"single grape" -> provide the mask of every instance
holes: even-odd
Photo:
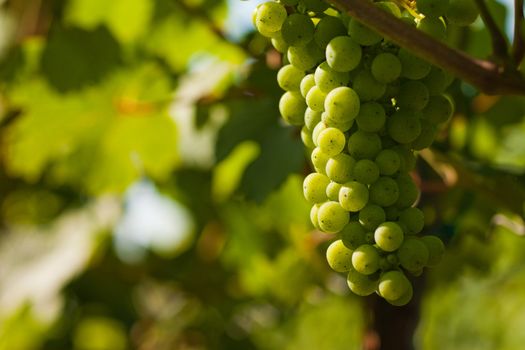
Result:
[[[326,258],[329,265],[334,271],[339,272],[345,272],[349,271],[352,267],[352,251],[345,246],[341,240],[335,240],[327,249],[326,254]]]
[[[375,5],[387,12],[398,18],[401,18],[402,14],[401,15],[401,11],[399,8],[394,2],[390,1],[378,1],[380,2],[375,2]]]
[[[325,232],[330,233],[336,233],[342,230],[349,221],[349,215],[347,211],[337,202],[333,201],[329,201],[322,204],[318,211],[318,218],[320,229]]]
[[[409,303],[413,296],[413,288],[411,284],[409,282],[408,287],[409,287],[407,291],[400,297],[398,299],[392,300],[387,299],[387,302],[395,306],[403,306]]]
[[[283,94],[279,102],[279,110],[282,117],[286,122],[292,125],[302,125],[304,121],[304,114],[306,110],[306,104],[304,100],[301,95],[297,92],[290,92],[290,91]]]
[[[394,271],[389,271],[382,274],[379,280],[378,289],[380,295],[387,300],[396,300],[400,298],[409,290],[410,286],[410,282],[407,278],[402,272],[397,270],[392,270]]]
[[[366,186],[358,182],[354,181],[351,181],[344,184],[341,188],[339,194],[339,202],[344,209],[353,212],[357,212],[363,208],[368,203],[369,195],[368,190]]]
[[[345,72],[338,72],[330,68],[327,62],[323,62],[316,68],[314,77],[316,85],[324,92],[327,93],[338,87],[344,86],[348,84],[349,78],[349,74]]]
[[[398,53],[398,57],[402,65],[401,76],[404,77],[415,80],[418,80],[423,78],[429,74],[431,68],[430,64],[423,60],[413,55],[404,49],[400,49]]]
[[[416,238],[407,238],[399,248],[397,253],[400,263],[402,267],[409,271],[416,271],[422,269],[428,263],[429,257],[429,251],[426,245],[420,240]]]
[[[443,95],[431,96],[426,108],[422,110],[422,118],[423,118],[434,124],[440,124],[445,123],[449,120],[452,115],[453,111],[453,106],[451,100],[447,97]]]
[[[304,72],[298,69],[292,65],[285,65],[278,71],[277,78],[278,85],[284,90],[289,91],[299,91],[301,82],[305,75]]]
[[[392,252],[398,249],[401,245],[403,241],[404,234],[401,228],[397,223],[393,222],[384,222],[377,227],[374,233],[374,238],[376,243],[383,251]]]
[[[311,160],[315,170],[319,173],[325,174],[325,171],[328,160],[329,161],[330,157],[326,154],[318,147],[317,147],[312,151],[311,156]]]
[[[355,250],[360,246],[366,243],[366,239],[365,236],[366,232],[362,226],[359,222],[352,221],[347,224],[344,229],[340,232],[340,236],[342,241],[344,245],[350,249]]]
[[[429,95],[432,96],[442,94],[446,90],[448,81],[448,77],[446,73],[441,69],[433,66],[430,72],[426,77],[420,81],[425,84],[429,92]]]
[[[342,187],[342,184],[335,182],[331,181],[329,184],[326,188],[326,194],[329,200],[334,201],[338,201],[340,188]]]
[[[303,143],[307,148],[311,149],[315,148],[315,145],[312,139],[312,134],[310,130],[308,130],[306,126],[303,126],[301,129],[301,139]]]
[[[467,26],[473,23],[477,18],[479,14],[478,8],[474,0],[450,0],[449,6],[445,14],[446,19],[451,23],[455,25],[462,26]]]
[[[321,205],[322,204],[314,204],[311,209],[310,212],[310,219],[312,224],[315,228],[320,229],[318,218],[318,211]]]
[[[374,293],[377,287],[377,280],[373,276],[361,274],[353,268],[351,268],[347,276],[347,283],[350,290],[355,294],[361,296],[367,296]]]
[[[431,267],[437,265],[440,261],[445,251],[445,247],[442,241],[437,236],[424,236],[420,239],[426,246],[429,252],[429,257],[428,261],[426,265]]]
[[[406,144],[411,142],[415,140],[419,135],[421,131],[421,124],[419,114],[409,111],[399,110],[387,119],[387,128],[389,136],[394,140],[402,144]]]
[[[341,72],[348,72],[356,68],[360,63],[362,56],[362,50],[360,45],[347,36],[339,36],[332,39],[326,47],[326,60],[328,64],[334,71]]]
[[[373,133],[369,133],[364,131],[358,130],[349,137],[348,142],[348,148],[349,154],[353,157],[358,160],[363,159],[374,159],[381,150],[382,149],[381,140],[377,134]]]
[[[321,122],[321,113],[315,111],[310,108],[307,108],[305,112],[304,121],[306,127],[311,131],[313,131],[313,130],[318,123]]]
[[[353,169],[356,162],[350,155],[344,153],[340,153],[335,156],[329,159],[326,165],[326,173],[329,178],[333,181],[339,183],[345,183],[351,179]],[[338,200],[337,196],[337,199],[333,200]]]
[[[326,97],[326,94],[317,86],[313,86],[309,91],[306,97],[306,102],[308,107],[313,110],[317,112],[323,112],[324,110],[324,101]]]
[[[322,0],[299,0],[299,2],[306,10],[311,11],[317,13],[321,13],[325,11],[329,6],[327,3]]]
[[[374,183],[370,186],[369,190],[369,194],[370,202],[378,205],[383,207],[387,207],[394,204],[398,199],[400,195],[400,191],[397,182],[391,178],[384,176],[386,177],[381,177]]]
[[[346,143],[346,139],[344,134],[340,130],[336,128],[328,127],[319,133],[317,140],[318,145],[324,153],[332,157],[342,152],[344,148]]]
[[[288,45],[293,46],[303,46],[310,42],[313,38],[315,27],[312,21],[309,16],[301,14],[295,13],[287,17],[282,24],[281,33],[284,40]]]
[[[383,208],[385,209],[386,219],[390,221],[394,221],[398,220],[400,212],[400,209],[398,208],[394,205]]]
[[[354,124],[354,120],[355,119],[339,121],[341,120],[335,120],[330,117],[332,115],[326,112],[322,112],[321,118],[322,120],[327,126],[336,128],[344,132],[345,132],[351,129]]]
[[[305,99],[311,88],[315,87],[315,80],[314,75],[315,74],[312,73],[305,75],[300,84],[300,90],[301,94]]]
[[[331,120],[342,123],[352,121],[358,115],[360,106],[360,101],[359,97],[355,91],[348,87],[339,87],[332,90],[327,96],[325,100],[325,110]]]
[[[448,8],[449,4],[449,0],[416,0],[416,4],[418,11],[426,16],[425,18],[429,17],[430,18],[436,18],[444,15]]]
[[[364,70],[359,71],[354,79],[353,84],[353,88],[358,95],[361,101],[366,101],[377,100],[385,94],[386,88],[385,84],[376,80],[370,71],[362,69]]]
[[[399,195],[398,199],[395,204],[401,208],[406,208],[412,206],[415,202],[419,196],[419,190],[417,186],[410,175],[406,173],[404,174],[400,174],[396,179],[396,183],[399,189]]]
[[[424,149],[428,147],[433,143],[438,132],[437,126],[427,120],[423,119],[421,121],[421,132],[419,136],[410,144],[412,149],[416,150],[420,150]]]
[[[349,22],[348,29],[348,35],[357,43],[363,46],[370,46],[379,43],[382,39],[381,35],[380,35],[371,29],[354,19]]]
[[[271,40],[272,45],[278,52],[282,53],[286,53],[288,49],[288,45],[284,40],[280,31],[277,31],[279,32],[272,33]]]
[[[398,154],[394,151],[390,149],[384,149],[376,156],[375,161],[379,169],[380,175],[393,175],[399,170],[400,166],[401,160]]]
[[[399,108],[415,111],[420,111],[428,104],[429,100],[429,92],[425,84],[419,81],[407,81],[401,84],[396,99],[396,104]]]
[[[330,16],[325,16],[317,23],[314,34],[314,39],[319,47],[324,48],[328,45],[333,38],[345,35],[347,31],[341,19],[336,17]]]
[[[268,2],[264,3],[257,7],[257,10],[255,22],[257,29],[261,32],[270,33],[279,31],[287,18],[287,14],[286,10],[283,5],[273,2]]]
[[[420,233],[424,226],[424,215],[422,211],[418,208],[413,207],[410,207],[400,212],[399,219],[404,224],[406,228],[405,233],[410,234],[415,234]]]
[[[365,184],[371,184],[375,182],[379,177],[379,169],[375,162],[368,159],[362,159],[357,161],[353,169],[353,176],[356,181]]]
[[[373,59],[371,68],[371,72],[374,78],[378,81],[384,83],[389,83],[394,81],[400,76],[402,67],[401,68],[401,63],[398,57],[390,53],[380,53]]]
[[[417,28],[427,34],[437,39],[442,41],[446,39],[446,26],[444,22],[439,18],[425,17],[418,22]]]
[[[359,129],[368,132],[378,132],[382,129],[384,125],[386,120],[386,116],[384,108],[380,104],[376,102],[368,102],[361,105],[359,113],[356,118],[357,125],[359,126]]]
[[[359,222],[365,229],[370,230],[374,230],[382,223],[386,220],[386,216],[385,212],[382,207],[374,204],[367,204],[359,213]]]
[[[358,272],[365,275],[370,275],[374,273],[379,269],[380,257],[378,251],[371,245],[365,244],[355,249],[352,255],[352,264],[354,269]]]
[[[307,201],[311,203],[319,203],[327,201],[326,188],[330,182],[327,176],[322,174],[316,173],[311,173],[304,179],[303,186],[303,190],[304,196]]]
[[[287,55],[289,62],[300,70],[307,71],[311,69],[316,66],[318,62],[322,61],[324,57],[324,51],[320,48],[313,41],[303,46],[291,46],[288,48]]]

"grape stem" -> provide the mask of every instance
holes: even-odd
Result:
[[[513,51],[513,57],[515,65],[519,66],[524,57],[525,53],[525,46],[523,29],[524,9],[524,0],[514,0],[514,28]]]
[[[463,52],[450,47],[411,26],[376,6],[370,0],[331,0],[332,5],[371,28],[398,45],[410,51],[431,63],[448,71],[479,89],[486,94],[495,95],[525,95],[525,81],[519,72],[487,60],[480,60],[472,57]]]
[[[510,64],[510,59],[508,51],[508,47],[506,39],[494,20],[484,0],[475,0],[477,6],[480,12],[480,15],[488,30],[490,34],[492,43],[493,53],[494,57],[501,63],[505,65]]]

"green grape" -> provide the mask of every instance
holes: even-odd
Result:
[[[286,10],[283,5],[273,2],[266,2],[257,7],[257,11],[255,21],[256,26],[258,30],[262,33],[268,33],[280,31],[283,24],[287,18],[287,14]]]
[[[346,28],[343,23],[341,19],[331,16],[325,16],[317,23],[314,34],[314,39],[319,47],[324,48],[329,44],[332,39],[339,36],[346,35]]]
[[[321,205],[318,211],[318,218],[320,229],[325,232],[330,233],[336,233],[342,230],[349,221],[349,215],[347,211],[337,202],[333,201],[328,201]]]
[[[406,174],[401,174],[396,178],[396,182],[399,189],[399,196],[396,205],[401,208],[406,208],[412,206],[419,196],[419,190],[417,186],[410,175],[405,173]]]
[[[395,221],[399,218],[400,212],[399,208],[398,208],[394,205],[383,208],[385,209],[386,219],[390,221]]]
[[[334,271],[339,272],[345,272],[349,271],[352,267],[352,251],[345,246],[341,240],[335,240],[327,249],[326,254],[326,258],[329,265]]]
[[[309,91],[306,97],[306,102],[308,107],[313,110],[317,112],[323,112],[324,110],[324,101],[326,97],[326,94],[317,86],[313,86]]]
[[[318,218],[318,211],[321,205],[322,204],[314,204],[311,209],[310,212],[310,220],[312,224],[315,228],[320,229]]]
[[[426,107],[422,112],[422,118],[423,118],[434,124],[441,124],[445,123],[449,120],[452,115],[453,111],[453,107],[452,103],[450,99],[443,95],[438,95],[431,97]]]
[[[368,188],[364,185],[355,181],[351,181],[344,184],[341,188],[339,194],[339,202],[344,209],[353,212],[357,212],[363,208],[368,202],[369,197],[369,193]]]
[[[328,9],[329,5],[325,2],[322,0],[299,0],[299,2],[306,10],[311,11],[317,13],[321,13]]]
[[[338,72],[330,68],[327,62],[323,62],[316,68],[314,76],[316,85],[324,92],[327,93],[338,87],[344,86],[348,84],[349,78],[349,74],[345,72]]]
[[[423,268],[428,263],[429,257],[429,251],[426,245],[420,240],[416,238],[407,238],[399,248],[397,253],[400,263],[402,267],[409,271],[417,271]]]
[[[300,84],[300,90],[301,94],[305,99],[311,88],[315,87],[315,80],[314,75],[315,74],[312,73],[305,75]]]
[[[421,150],[426,148],[430,146],[434,141],[438,131],[437,127],[435,125],[424,119],[422,119],[421,122],[422,129],[420,134],[411,144],[411,148],[415,150]]]
[[[370,186],[369,190],[369,194],[370,202],[378,205],[383,207],[387,207],[394,204],[399,199],[400,191],[398,185],[396,181],[389,177],[380,177],[377,181]]]
[[[359,113],[356,118],[357,125],[359,126],[359,129],[368,132],[378,132],[382,129],[384,125],[386,120],[386,116],[384,108],[380,104],[376,102],[368,102],[361,105]]]
[[[291,46],[288,48],[287,55],[289,62],[300,70],[307,71],[313,68],[320,61],[324,58],[324,52],[313,41],[303,46]]]
[[[370,275],[376,272],[379,268],[380,261],[380,257],[378,251],[371,245],[365,244],[355,249],[352,255],[352,264],[354,269],[358,272],[365,275]]]
[[[371,72],[374,78],[378,81],[384,83],[389,83],[394,81],[400,76],[402,67],[401,68],[401,63],[398,57],[390,53],[380,53],[373,59],[371,68]]]
[[[301,14],[295,13],[287,17],[283,24],[281,30],[282,37],[287,44],[293,46],[303,46],[310,42],[313,38],[315,27],[312,21],[309,16]]]
[[[395,306],[403,306],[409,303],[413,296],[413,288],[411,284],[409,282],[408,287],[409,287],[407,291],[399,298],[394,300],[388,300],[387,298],[387,302]]]
[[[355,91],[348,87],[339,87],[332,90],[327,96],[325,100],[325,111],[331,120],[339,123],[343,123],[353,121],[359,112],[360,105],[360,101],[359,97]]]
[[[390,149],[384,149],[376,156],[375,161],[378,167],[379,171],[381,175],[393,175],[399,170],[401,162],[400,156],[394,151]]]
[[[304,121],[305,125],[309,130],[313,131],[313,130],[318,123],[321,122],[321,113],[315,111],[310,108],[307,108],[305,112]]]
[[[399,108],[415,111],[420,111],[428,104],[429,100],[429,92],[425,84],[419,81],[407,81],[401,84],[396,99],[396,104]]]
[[[451,23],[455,25],[462,26],[466,26],[472,24],[477,18],[479,14],[478,8],[474,0],[450,0],[449,6],[445,14],[446,19]]]
[[[416,159],[414,154],[407,146],[403,145],[399,145],[391,148],[391,150],[395,151],[398,155],[399,156],[401,161],[400,164],[400,171],[408,172],[415,168],[416,163]]]
[[[319,133],[317,140],[318,145],[324,153],[332,157],[342,152],[345,146],[346,142],[345,136],[342,131],[336,128],[328,127]]]
[[[394,271],[389,271],[382,274],[379,280],[378,287],[378,291],[381,296],[387,300],[397,300],[403,296],[410,288],[410,282],[407,278],[402,272],[397,270],[392,270]]]
[[[442,94],[446,90],[447,86],[448,79],[447,75],[443,70],[433,66],[430,72],[426,77],[421,80],[426,86],[429,92],[429,95],[432,96]]]
[[[348,72],[356,68],[360,63],[362,56],[362,50],[360,45],[347,36],[339,36],[332,39],[326,47],[326,60],[328,64],[334,71],[341,72]]]
[[[381,150],[382,146],[380,137],[374,133],[369,133],[364,131],[358,130],[349,137],[348,142],[348,148],[349,154],[353,157],[358,160],[363,159],[374,159]]]
[[[287,92],[283,94],[279,102],[279,110],[282,117],[286,122],[292,125],[302,125],[304,121],[304,114],[306,110],[306,104],[304,100],[301,95],[297,92]]]
[[[419,114],[409,111],[399,110],[387,119],[387,128],[389,136],[394,140],[402,144],[407,144],[413,141],[418,137],[421,132],[421,124]]]
[[[375,182],[379,177],[379,169],[375,162],[368,159],[362,159],[357,161],[353,169],[353,176],[356,181],[365,184],[371,184]]]
[[[431,68],[430,64],[423,60],[413,55],[404,49],[400,49],[398,53],[398,57],[400,60],[402,68],[401,72],[401,76],[414,80],[418,80],[423,78],[429,74]]]
[[[353,268],[351,268],[347,276],[347,283],[350,290],[355,294],[361,296],[366,296],[370,295],[374,293],[377,287],[377,280],[373,276],[367,275],[362,274],[358,272]]]
[[[345,121],[337,121],[330,118],[330,114],[325,111],[325,112],[322,113],[321,118],[322,120],[327,126],[336,128],[344,132],[350,130],[354,123],[354,119],[349,120]]]
[[[282,35],[280,31],[279,31],[272,34],[271,41],[272,45],[278,52],[282,53],[286,53],[288,48],[287,44],[282,37]]]
[[[370,46],[379,43],[382,39],[381,35],[380,35],[371,29],[354,19],[349,22],[348,29],[348,35],[357,43],[363,46]]]
[[[310,130],[308,130],[306,126],[303,126],[301,130],[301,139],[303,143],[307,148],[311,149],[315,148],[315,145],[312,139],[312,134]]]
[[[404,224],[406,228],[405,233],[410,234],[415,234],[420,233],[424,226],[424,215],[422,211],[418,208],[412,207],[408,207],[410,208],[405,209],[401,212],[399,216],[399,220]]]
[[[418,22],[417,28],[423,32],[439,40],[446,40],[446,27],[444,21],[439,18],[425,17]]]
[[[340,233],[341,239],[344,245],[350,249],[355,250],[360,246],[366,243],[365,234],[365,230],[359,222],[352,221],[348,223],[345,227]]]
[[[353,82],[353,88],[358,95],[361,101],[367,101],[376,100],[385,94],[386,90],[386,85],[376,80],[371,73],[367,70],[360,70],[357,74]]]
[[[416,3],[418,11],[426,16],[425,18],[432,18],[430,17],[436,18],[444,15],[448,8],[449,4],[449,0],[416,0]]]
[[[356,162],[352,157],[344,153],[340,153],[328,160],[326,167],[326,173],[329,178],[333,181],[339,183],[344,183],[350,180],[352,175],[352,171]],[[337,198],[333,200],[338,200]]]
[[[313,141],[316,146],[319,146],[318,142],[318,138],[321,132],[325,130],[327,127],[325,123],[321,122],[319,122],[314,128],[312,132],[312,137]],[[328,156],[330,156],[329,154]]]
[[[311,173],[304,179],[303,186],[303,190],[304,196],[307,201],[311,203],[319,203],[327,201],[326,188],[330,182],[327,176],[317,173]]]
[[[342,185],[339,183],[335,182],[331,181],[333,182],[330,182],[326,189],[326,194],[329,200],[334,201],[338,201],[339,196],[339,192]]]
[[[398,249],[401,245],[403,241],[404,236],[403,232],[401,228],[397,223],[393,222],[384,222],[377,227],[374,233],[374,238],[376,243],[383,251],[392,252]]]
[[[296,6],[299,2],[299,0],[279,0],[280,3],[286,6]]]
[[[325,174],[325,170],[328,160],[329,162],[330,157],[323,152],[319,147],[316,147],[312,152],[311,156],[311,160],[315,170],[319,173]]]
[[[419,240],[425,244],[429,252],[429,257],[428,261],[426,265],[430,267],[435,266],[439,263],[445,251],[445,247],[442,241],[438,237],[434,236],[424,236]]]
[[[390,1],[382,1],[374,3],[378,6],[378,7],[398,18],[401,18],[402,14],[401,15],[401,11],[399,8],[394,2]]]
[[[388,254],[387,257],[386,256],[388,262],[393,266],[398,266],[399,264],[399,260],[396,254],[394,253],[390,253],[392,254]]]
[[[285,65],[278,71],[277,78],[278,85],[284,90],[289,91],[299,91],[301,82],[305,75],[305,73],[292,65]]]
[[[374,204],[367,204],[359,213],[359,223],[366,229],[370,230],[374,230],[382,223],[386,220],[386,216],[385,212],[382,207]]]

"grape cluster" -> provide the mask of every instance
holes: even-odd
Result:
[[[405,273],[417,276],[421,274],[424,267],[438,264],[445,247],[437,236],[418,236],[425,224],[423,212],[414,206],[420,192],[410,173],[415,167],[415,152],[431,145],[441,125],[449,120],[453,110],[452,101],[443,93],[453,79],[445,72],[398,47],[358,21],[336,11],[322,0],[283,0],[263,3],[254,11],[254,24],[262,35],[270,38],[274,48],[283,54],[284,65],[277,74],[277,83],[285,91],[279,102],[280,115],[288,124],[301,126],[301,137],[310,154],[314,172],[305,178],[303,187],[305,199],[312,204],[310,216],[314,226],[324,232],[337,234],[337,238],[326,251],[327,262],[334,271],[347,273],[348,287],[357,295],[365,296],[375,292],[394,305],[405,305],[412,298],[412,286]],[[378,7],[436,37],[444,38],[446,25],[440,16],[448,15],[450,6],[467,0],[418,0],[417,7],[426,17],[418,20],[392,2],[375,2]]]

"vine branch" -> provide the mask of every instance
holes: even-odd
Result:
[[[474,58],[458,50],[452,48],[409,25],[397,18],[377,7],[370,0],[330,0],[337,8],[353,17],[398,45],[409,50],[429,62],[450,72],[465,81],[475,86],[485,93],[490,94],[525,95],[525,80],[515,72],[507,71],[493,62]]]
[[[524,0],[514,0],[514,28],[513,51],[513,57],[515,65],[519,66],[525,54],[525,44],[523,35],[524,7]]]
[[[505,64],[509,63],[509,58],[507,42],[502,32],[498,27],[491,14],[484,0],[475,0],[477,6],[480,12],[480,15],[488,30],[490,34],[492,43],[494,57],[498,59],[498,61]]]

